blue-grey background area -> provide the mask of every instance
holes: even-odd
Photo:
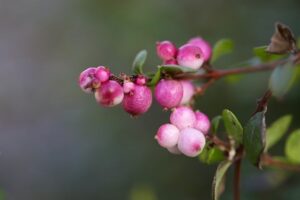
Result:
[[[87,66],[107,65],[116,74],[122,72],[130,74],[132,61],[136,53],[142,49],[147,49],[149,53],[146,69],[150,71],[160,62],[155,53],[155,41],[169,39],[181,45],[191,37],[201,35],[212,43],[221,38],[232,38],[235,42],[235,53],[217,62],[217,67],[223,68],[251,57],[253,47],[267,44],[274,30],[274,22],[281,21],[291,26],[296,35],[300,36],[300,0],[251,1],[229,0],[202,1],[140,0],[0,0],[0,193],[2,198],[9,200],[124,200],[187,200],[210,199],[212,179],[216,166],[206,166],[195,159],[172,155],[157,145],[154,135],[160,125],[168,121],[169,113],[165,112],[155,102],[149,112],[134,120],[119,107],[109,109],[98,106],[92,96],[83,94],[77,85],[78,74]],[[256,100],[267,88],[269,73],[246,75],[238,84],[229,84],[224,81],[220,81],[207,91],[205,96],[197,98],[197,107],[212,117],[219,114],[225,108],[229,108],[245,123],[255,108]],[[243,163],[242,186],[242,200],[261,199],[300,200],[300,175],[292,174],[286,178],[281,171],[258,171],[246,161]],[[291,130],[300,127],[299,98],[300,85],[298,83],[282,101],[272,100],[267,115],[268,124],[283,114],[292,113],[294,118]],[[228,175],[226,191],[222,199],[232,199],[231,170]],[[277,155],[283,154],[283,141],[272,152]]]

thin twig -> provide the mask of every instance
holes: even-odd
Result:
[[[273,158],[269,155],[267,154],[263,154],[261,158],[261,162],[262,166],[273,167],[277,168],[291,171],[300,172],[300,166],[299,164],[295,164],[284,162],[286,161],[277,160]]]

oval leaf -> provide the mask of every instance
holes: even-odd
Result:
[[[274,96],[280,98],[289,90],[293,83],[295,78],[294,74],[294,69],[295,69],[291,63],[288,63],[283,66],[279,66],[272,72],[269,83],[269,86]]]
[[[160,80],[161,74],[161,70],[159,69],[157,69],[156,73],[151,77],[151,81],[146,85],[151,86],[155,86],[158,82]]]
[[[229,39],[222,39],[218,41],[217,41],[213,48],[212,61],[213,62],[214,62],[219,58],[224,55],[228,54],[232,52],[234,47],[233,41]]]
[[[243,131],[243,129],[238,119],[237,118],[230,110],[226,109],[222,111],[222,113],[224,124],[227,134],[236,141],[237,141],[238,144],[242,143]]]
[[[266,135],[266,149],[268,149],[277,143],[282,137],[286,132],[289,127],[292,120],[292,116],[290,115],[286,115],[278,119],[274,122],[272,124],[267,130]]]
[[[215,147],[211,147],[210,144],[206,144],[205,148],[203,150],[199,156],[199,159],[203,162],[207,164],[211,164],[216,163],[221,161],[225,159],[223,152],[219,149]]]
[[[246,125],[244,129],[243,142],[244,147],[246,152],[246,156],[250,161],[252,163],[260,168],[260,157],[263,152],[264,152],[265,146],[265,134],[266,130],[265,119],[265,111],[261,111],[263,112],[258,112],[253,116],[250,119]]]
[[[227,171],[233,162],[226,160],[222,162],[218,165],[213,181],[212,188],[212,194],[213,200],[218,200],[220,196],[223,192],[225,188],[224,182],[225,180],[225,176]]]
[[[213,134],[216,134],[219,127],[220,121],[222,120],[222,116],[219,115],[215,117],[211,120],[211,129]]]
[[[172,75],[184,73],[193,73],[197,72],[197,70],[182,66],[176,65],[162,65],[157,67],[162,71],[160,72],[166,73]]]
[[[286,142],[285,148],[285,152],[287,157],[291,162],[296,163],[300,163],[300,129],[298,129],[291,133]]]
[[[142,69],[147,57],[147,51],[145,50],[143,50],[139,52],[136,56],[133,62],[132,69],[135,74],[143,74],[143,69]]]

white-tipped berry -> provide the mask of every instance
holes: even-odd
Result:
[[[124,95],[122,86],[117,82],[113,80],[109,80],[109,81],[103,83],[95,92],[95,98],[97,102],[103,106],[107,107],[111,107],[121,103],[123,99]]]
[[[195,122],[196,122],[196,117],[194,111],[189,107],[185,106],[181,106],[174,109],[170,116],[170,122],[177,127],[177,128],[182,129],[189,127],[193,127]]]
[[[193,97],[195,93],[195,88],[191,81],[185,80],[180,81],[181,85],[182,83],[183,91],[183,96],[180,103],[181,105],[188,104],[189,104]]]
[[[169,148],[174,147],[177,143],[179,135],[179,129],[175,126],[171,124],[165,124],[161,126],[160,126],[155,137],[155,138],[161,146],[165,148]]]
[[[90,67],[81,72],[80,77],[79,75],[78,83],[80,87],[83,91],[87,93],[91,93],[97,88],[100,86],[100,83],[95,77],[96,68],[94,67]]]
[[[188,41],[188,43],[199,47],[202,51],[204,58],[205,61],[208,61],[211,57],[212,53],[212,49],[210,44],[207,41],[200,37],[196,37],[191,39]]]
[[[189,44],[186,44],[179,48],[178,54],[177,57],[177,61],[179,65],[187,67],[194,69],[199,69],[202,65],[204,62],[204,57],[201,49],[197,46]]]

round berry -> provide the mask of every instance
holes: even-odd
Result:
[[[181,153],[177,146],[176,144],[176,146],[168,148],[166,149],[171,153],[176,155],[180,155]]]
[[[174,58],[173,58],[169,60],[165,60],[164,63],[164,64],[169,65],[178,65],[178,63],[176,59]]]
[[[178,54],[177,57],[177,61],[179,65],[187,67],[194,69],[199,69],[202,65],[204,62],[204,57],[202,52],[200,48],[197,46],[189,44],[187,44],[179,48]]]
[[[194,128],[195,128],[202,132],[202,133],[206,135],[206,133],[207,135],[210,128],[211,124],[209,119],[208,116],[203,113],[199,111],[196,111],[195,113],[196,119],[196,123],[195,121]]]
[[[122,86],[117,82],[113,80],[109,80],[109,81],[103,83],[95,92],[95,97],[97,102],[103,106],[107,107],[111,107],[116,105],[122,102],[124,95]]]
[[[133,91],[125,95],[123,102],[123,106],[124,110],[134,116],[142,114],[146,112],[150,107],[152,103],[152,94],[150,89],[146,86],[142,86],[135,84],[134,89]]]
[[[178,141],[178,149],[185,155],[189,157],[195,157],[200,154],[205,145],[206,141],[204,136],[203,133],[196,129],[192,128],[186,128],[180,131],[180,135]]]
[[[180,82],[175,80],[165,80],[163,79],[159,81],[155,88],[155,97],[159,104],[165,108],[171,108],[175,107],[179,105],[183,95],[183,90],[182,86]]]
[[[107,68],[103,66],[100,66],[96,68],[95,77],[97,79],[101,82],[105,82],[109,80],[110,74],[110,70]]]
[[[165,148],[169,148],[173,147],[177,144],[179,135],[179,129],[175,126],[171,124],[165,124],[161,126],[160,126],[155,137],[155,138],[161,146]]]
[[[156,48],[157,52],[157,55],[163,60],[169,60],[175,57],[177,52],[177,48],[176,47],[172,42],[168,41],[163,41],[161,42],[157,42]]]
[[[123,86],[123,90],[125,94],[127,94],[133,91],[135,87],[135,84],[133,82],[129,81],[124,81]]]
[[[80,77],[79,75],[78,83],[80,87],[83,91],[87,93],[91,93],[97,88],[101,85],[100,84],[95,78],[96,67],[90,67],[81,72]]]
[[[197,38],[193,38],[188,41],[188,43],[199,47],[202,51],[204,58],[205,61],[208,61],[211,57],[212,53],[212,49],[210,44],[207,41],[200,37],[195,37]]]
[[[189,127],[193,127],[195,122],[196,122],[196,117],[194,111],[189,107],[185,106],[181,106],[174,109],[170,116],[170,122],[178,128],[181,129]]]
[[[183,90],[183,96],[180,103],[181,105],[188,104],[189,104],[193,97],[195,93],[195,88],[191,81],[183,80],[179,82],[182,84]]]

